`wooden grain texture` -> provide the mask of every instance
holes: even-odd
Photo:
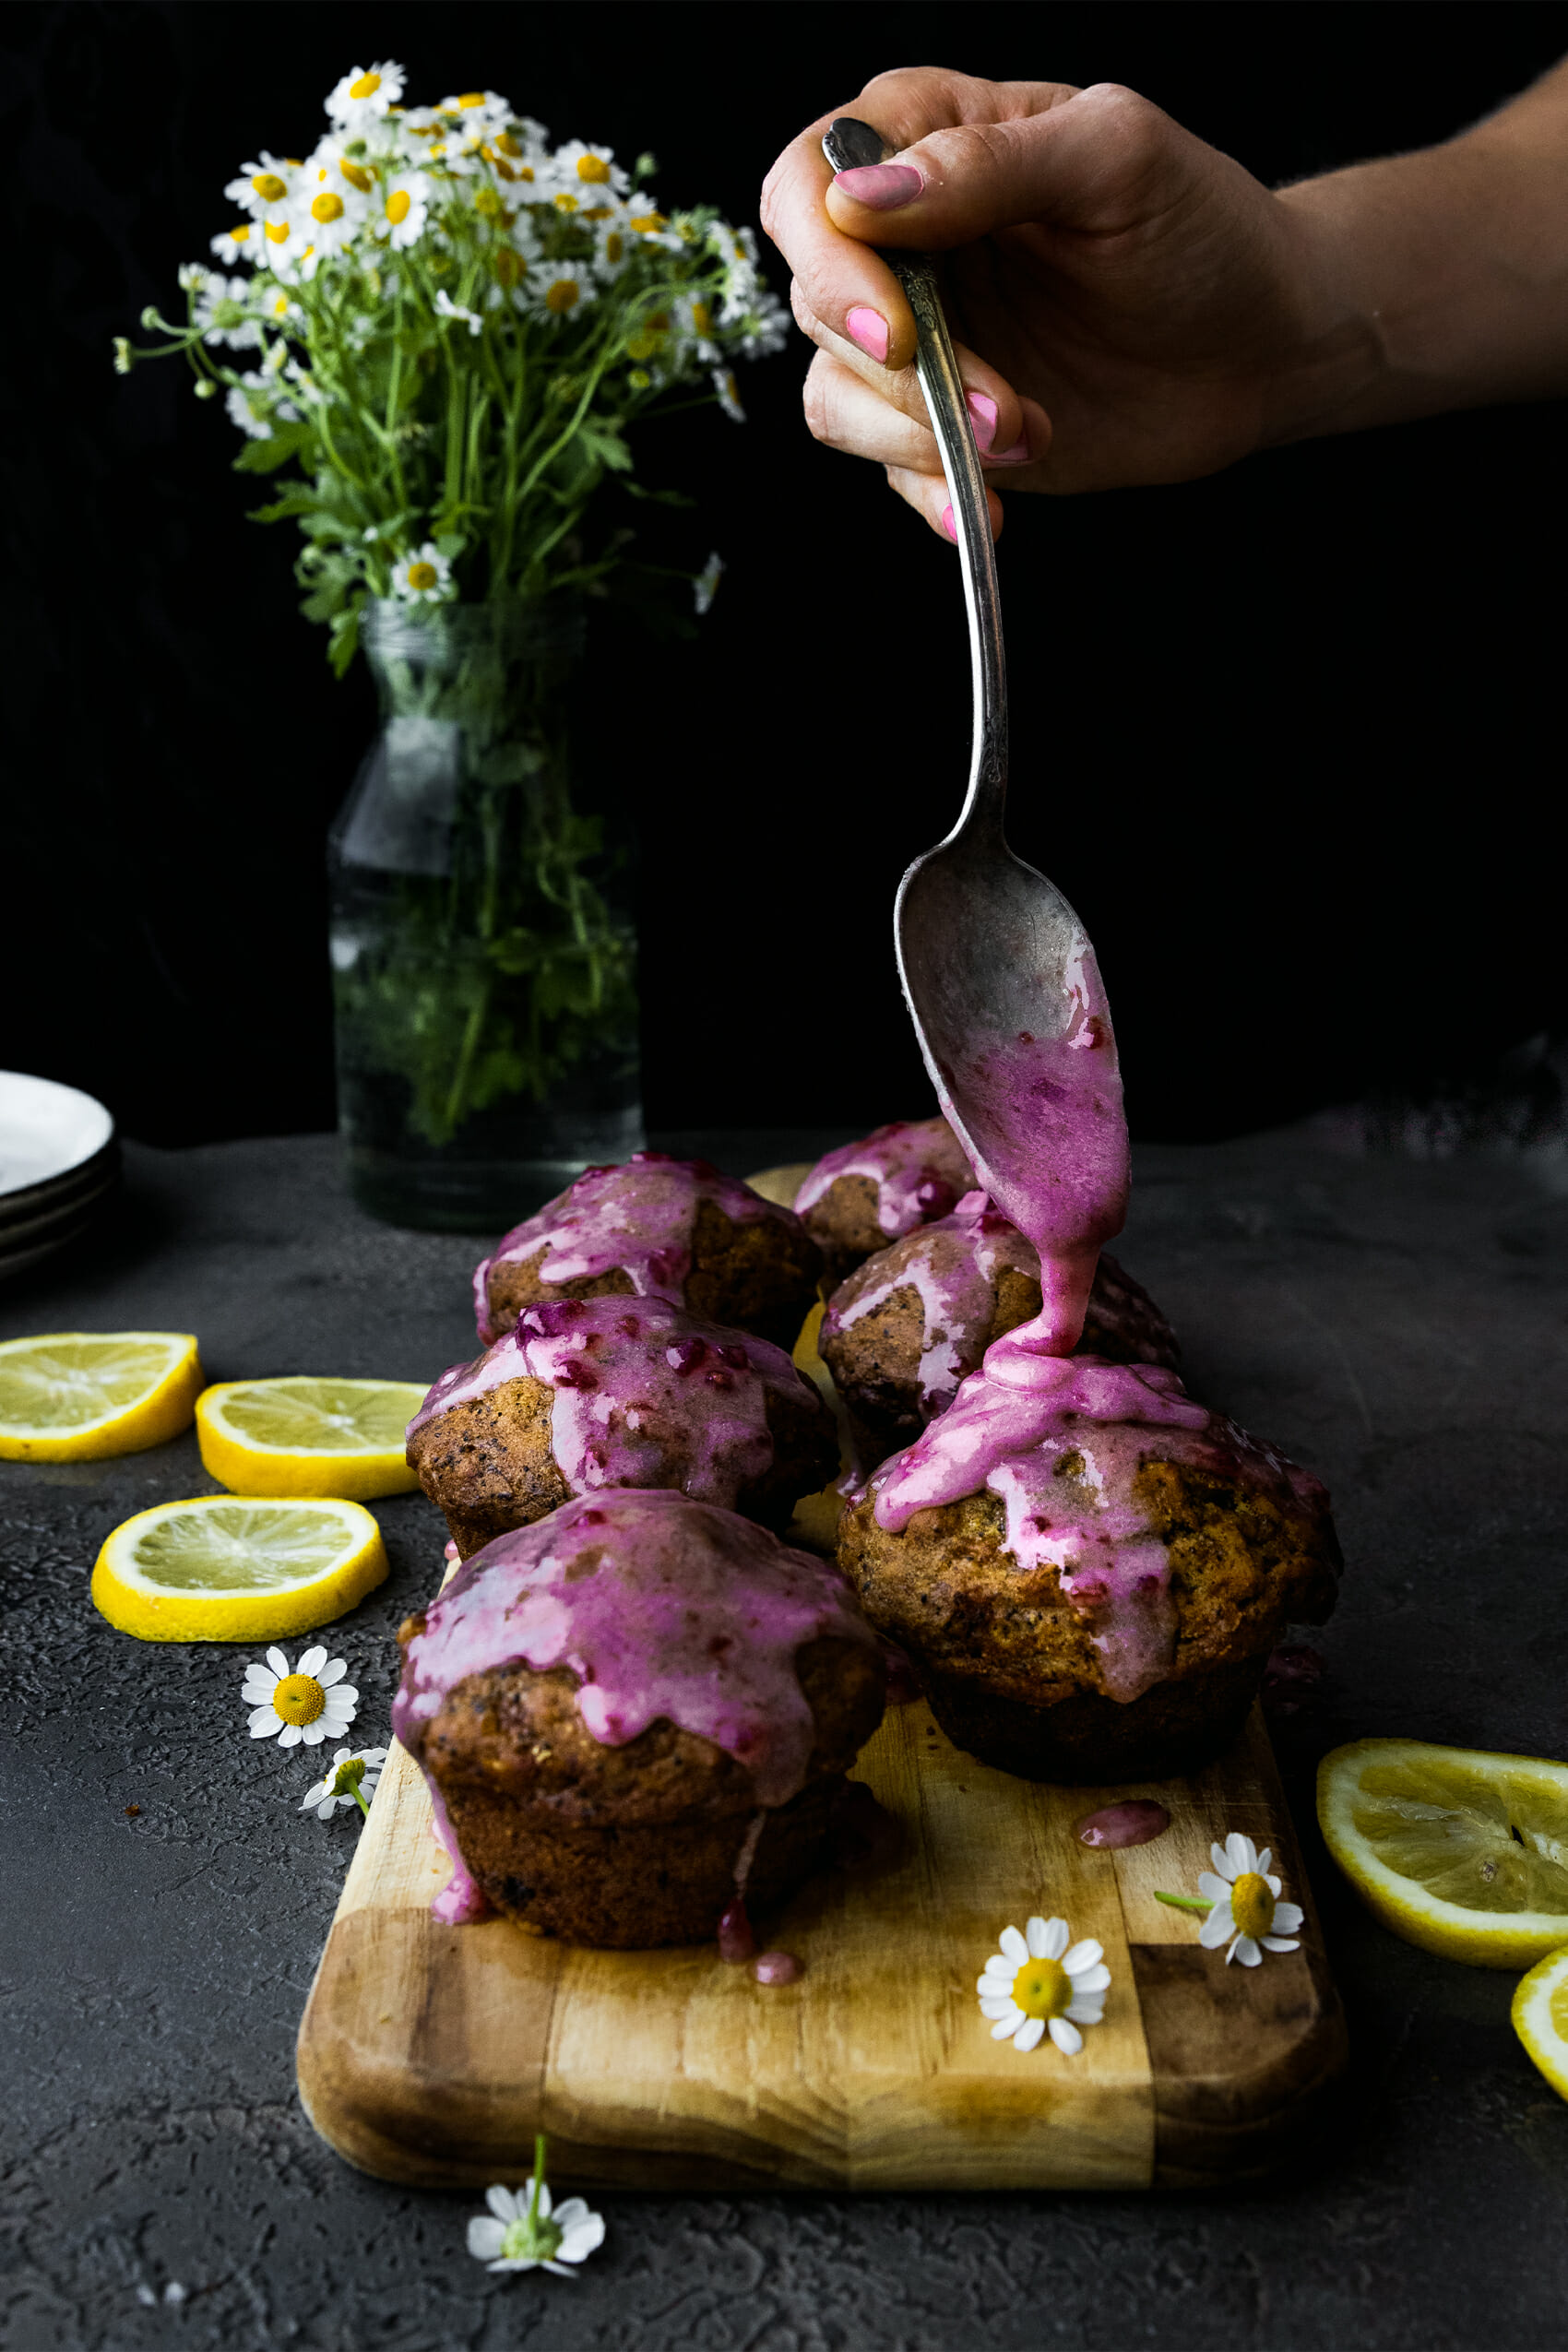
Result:
[[[581,1951],[529,1936],[504,1920],[444,1929],[427,1912],[446,1874],[419,1773],[395,1745],[370,1812],[300,2029],[299,2087],[314,2125],[351,2164],[413,2185],[477,2185],[527,2175],[537,2129],[551,2134],[552,2177],[576,2185],[678,2188],[1108,2188],[1218,2181],[1261,2170],[1286,2153],[1344,2057],[1343,2023],[1261,1717],[1229,1756],[1190,1781],[1102,1791],[1037,1787],[990,1770],[953,1748],[920,1703],[893,1712],[856,1767],[901,1825],[901,1849],[875,1871],[824,1873],[763,1928],[806,1964],[795,1986],[766,1989],[708,1947],[642,1954]],[[1046,2043],[1026,2057],[991,2040],[974,1987],[1001,1928],[1037,1910],[1066,1917],[1075,1936],[1099,1937],[1112,1978],[1103,2022],[1071,2061]],[[1302,1950],[1245,1971],[1198,1947],[1196,1918],[1155,1902],[1154,1888],[1193,1893],[1211,1840],[1234,1827],[1275,1847],[1290,1895],[1307,1907]],[[1098,1803],[1126,1793],[1155,1795],[1171,1810],[1172,1828],[1155,1844],[1114,1855],[1084,1847],[1074,1824]]]

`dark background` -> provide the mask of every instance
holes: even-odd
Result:
[[[1445,137],[1518,89],[1568,48],[1568,8],[1557,6],[608,6],[88,5],[0,9],[7,233],[5,875],[0,1063],[77,1082],[105,1097],[132,1134],[160,1144],[330,1125],[333,1114],[322,837],[374,723],[363,671],[338,685],[296,605],[291,530],[247,524],[256,483],[229,471],[237,437],[175,362],[114,376],[110,348],[227,220],[221,186],[253,150],[314,139],[326,89],[362,52],[406,62],[412,100],[488,83],[551,128],[659,155],[659,193],[754,220],[761,175],[798,125],[888,65],[944,61],[986,75],[1128,81],[1271,183]],[[1116,1007],[1134,1133],[1146,1140],[1218,1137],[1357,1098],[1423,1099],[1486,1084],[1512,1047],[1565,1026],[1558,870],[1546,818],[1559,790],[1564,415],[1555,404],[1480,413],[1266,455],[1200,484],[1059,502],[1012,497],[1002,557],[1015,703],[1014,837],[1087,918]],[[717,545],[730,570],[699,642],[671,647],[604,629],[596,648],[583,754],[626,779],[644,814],[646,1099],[653,1127],[871,1122],[930,1099],[896,989],[889,914],[898,872],[952,823],[966,770],[967,673],[956,563],[864,468],[815,447],[799,418],[805,344],[743,373],[744,431],[707,411],[644,434],[642,479],[696,490],[698,511],[671,527],[696,562]]]

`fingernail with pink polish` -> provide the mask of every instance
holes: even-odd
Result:
[[[861,204],[881,211],[902,208],[921,194],[925,184],[922,172],[913,166],[896,164],[851,168],[837,174],[836,184]]]
[[[941,519],[942,529],[953,543],[957,544],[957,534],[953,508],[950,503],[944,510]]]
[[[886,323],[879,314],[868,306],[856,306],[847,314],[846,327],[852,339],[878,363],[885,363],[889,344],[889,330]]]
[[[987,452],[985,461],[988,466],[1007,466],[1024,464],[1031,461],[1031,453],[1026,438],[1020,438],[1007,450],[998,453]]]
[[[995,433],[998,417],[998,404],[989,397],[971,391],[966,394],[966,400],[977,445],[982,453],[989,453]]]

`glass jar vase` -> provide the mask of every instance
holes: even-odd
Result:
[[[519,1219],[593,1163],[620,1160],[642,1146],[632,836],[624,813],[584,791],[569,769],[569,697],[584,636],[580,609],[564,600],[464,605],[373,604],[363,614],[363,645],[380,698],[382,727],[330,833],[331,936],[339,1113],[354,1196],[377,1218],[414,1228],[487,1233]]]

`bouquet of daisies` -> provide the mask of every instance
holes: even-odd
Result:
[[[590,587],[619,560],[626,533],[588,550],[580,525],[606,475],[630,476],[627,428],[644,416],[706,398],[742,421],[731,363],[780,347],[786,314],[760,279],[754,236],[707,208],[663,212],[650,190],[651,156],[626,172],[608,148],[574,140],[553,148],[544,129],[493,91],[468,91],[424,108],[403,105],[403,69],[386,61],[345,75],[325,101],[331,128],[307,158],[260,154],[225,190],[240,216],[211,243],[219,268],[192,264],[180,273],[189,315],[182,328],[149,308],[142,325],[167,339],[151,350],[116,342],[116,365],[182,350],[195,368],[199,397],[220,394],[247,441],[236,464],[257,474],[299,469],[258,520],[297,519],[307,542],[299,564],[307,617],[328,624],[330,655],[339,672],[352,658],[366,598],[423,603],[527,599]]]

